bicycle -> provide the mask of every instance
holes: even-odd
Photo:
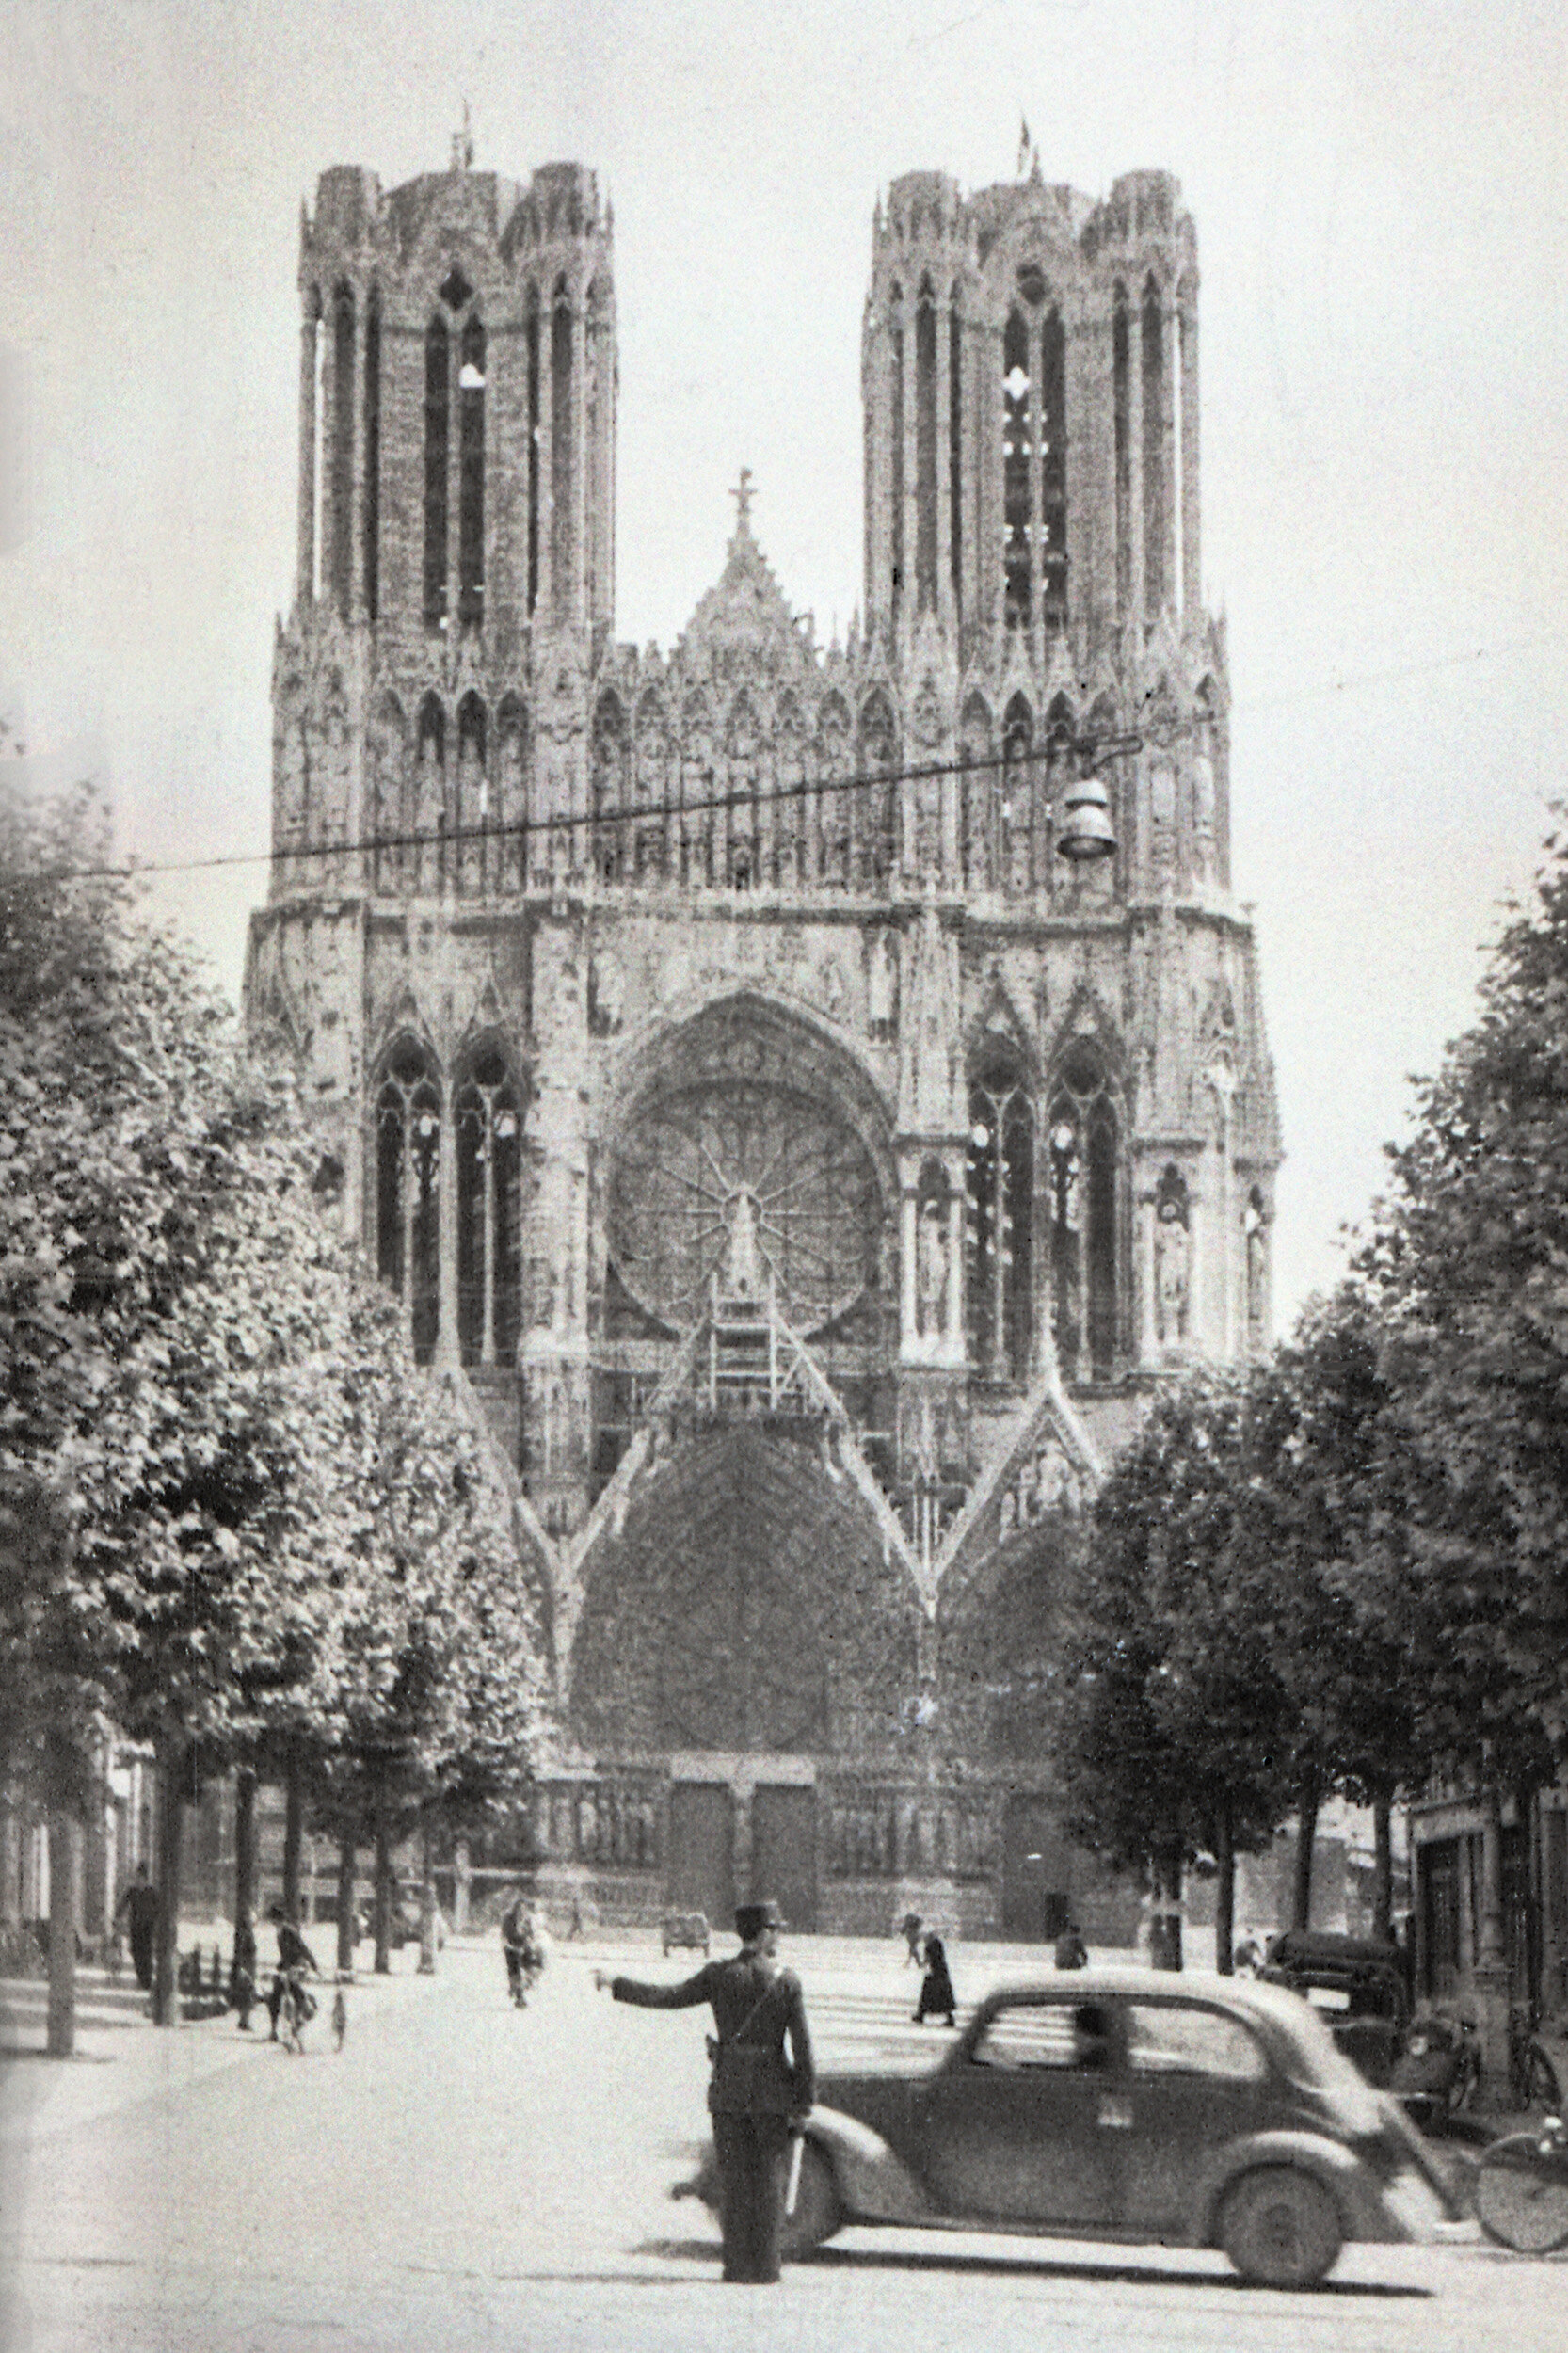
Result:
[[[315,2013],[316,2005],[305,1987],[303,1971],[292,1970],[284,1973],[278,2011],[279,2038],[285,2051],[292,2056],[303,2054],[302,2029]]]
[[[1544,2256],[1568,2245],[1568,2133],[1560,2118],[1551,2115],[1530,2130],[1507,2136],[1492,2143],[1479,2160],[1474,2179],[1474,2204],[1478,2221],[1485,2234],[1496,2244],[1521,2253]]]
[[[1509,2026],[1509,2074],[1511,2097],[1516,2109],[1541,2107],[1556,2113],[1561,2105],[1562,2092],[1551,2059],[1535,2037],[1541,2014],[1533,2002],[1511,2005]]]

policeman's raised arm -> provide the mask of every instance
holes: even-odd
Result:
[[[609,1977],[602,1971],[595,1971],[595,1985],[601,1991],[608,1988],[613,1999],[639,2007],[673,2009],[699,2005],[710,2001],[715,1964],[710,1961],[693,1977],[675,1985],[660,1985],[619,1975]]]

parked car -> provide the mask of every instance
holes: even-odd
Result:
[[[851,2222],[1222,2248],[1247,2280],[1283,2286],[1306,2286],[1330,2272],[1346,2240],[1420,2241],[1460,2212],[1438,2162],[1394,2101],[1366,2084],[1308,2003],[1279,1988],[1216,1976],[1102,1968],[993,1993],[936,2066],[822,2077],[807,2131],[794,2213],[785,2223],[788,2250],[799,2255]],[[696,2180],[677,2192],[716,2199],[712,2151]]]
[[[1372,2085],[1388,2087],[1403,2045],[1409,2019],[1409,2005],[1401,1959],[1396,1946],[1330,1931],[1286,1931],[1271,1940],[1261,1978],[1298,1993],[1320,2009],[1337,2043]]]

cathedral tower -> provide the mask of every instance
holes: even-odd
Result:
[[[415,1359],[471,1385],[506,1458],[548,1597],[561,1736],[537,1828],[554,1871],[614,1915],[702,1907],[765,1878],[799,1925],[884,1928],[891,1906],[1037,1933],[1048,1897],[1103,1936],[1127,1916],[1055,1825],[1044,1729],[1062,1530],[1162,1381],[1195,1354],[1235,1361],[1266,1346],[1277,1128],[1253,929],[1229,889],[1229,685],[1224,632],[1200,599],[1196,237],[1168,174],[1131,173],[1101,203],[1032,176],[968,195],[936,170],[899,178],[876,211],[863,338],[866,621],[846,645],[818,646],[765,559],[745,472],[724,565],[668,653],[613,640],[616,354],[609,210],[583,167],[546,165],[522,184],[474,170],[461,140],[449,168],[385,193],[369,171],[328,170],[302,231],[298,573],[276,648],[272,890],[253,919],[245,993],[251,1028],[293,1051],[321,1133],[321,1181],[404,1309]]]

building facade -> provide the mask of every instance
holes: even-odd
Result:
[[[616,359],[611,213],[588,169],[554,164],[514,184],[456,153],[452,168],[385,193],[367,170],[328,171],[302,228],[298,573],[276,647],[272,889],[248,942],[248,1018],[297,1056],[322,1136],[322,1182],[405,1306],[416,1356],[472,1383],[512,1469],[552,1642],[561,1732],[537,1817],[547,1880],[631,1915],[770,1883],[799,1926],[881,1928],[904,1900],[965,1926],[1036,1929],[1069,1900],[1109,1934],[1127,1910],[1062,1843],[1041,1752],[1050,1673],[1052,1529],[1083,1499],[1155,1381],[1192,1353],[1235,1360],[1265,1343],[1277,1130],[1252,928],[1231,895],[1224,630],[1202,608],[1196,240],[1168,174],[1130,174],[1100,203],[1033,176],[967,196],[939,172],[898,180],[876,210],[864,328],[864,619],[825,648],[789,604],[754,534],[746,474],[724,568],[668,653],[614,638]],[[1111,855],[1068,856],[1091,771]]]

